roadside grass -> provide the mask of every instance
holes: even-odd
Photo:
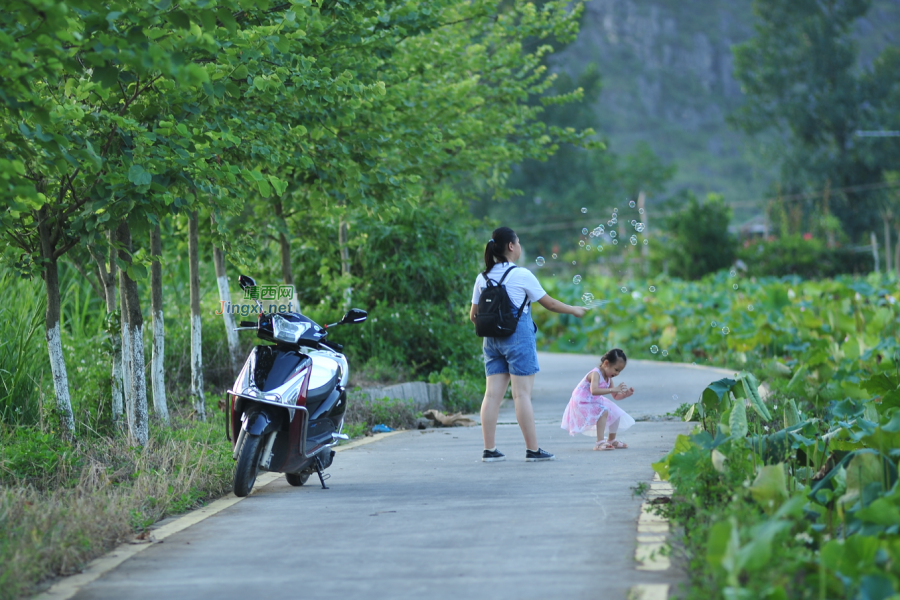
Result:
[[[49,577],[75,574],[89,561],[164,517],[188,511],[225,494],[230,487],[232,463],[229,444],[222,434],[220,421],[213,415],[212,421],[203,423],[174,418],[172,430],[153,428],[150,441],[144,448],[132,447],[124,437],[93,438],[85,442],[64,443],[53,433],[22,427],[0,433],[0,533],[0,599],[7,600],[31,595]]]

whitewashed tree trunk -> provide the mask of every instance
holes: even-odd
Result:
[[[189,253],[191,324],[191,394],[194,399],[194,407],[198,420],[206,421],[205,400],[203,388],[202,357],[201,345],[202,327],[200,309],[199,268],[198,229],[197,212],[193,211],[189,219],[189,237],[188,241]]]
[[[131,359],[132,347],[130,341],[130,331],[124,293],[124,281],[126,274],[120,270],[119,274],[120,288],[120,318],[121,340],[120,348],[121,352],[120,366],[122,378],[123,404],[124,411],[120,410],[119,415],[125,414],[126,422],[130,422],[133,403],[131,380],[131,367],[132,363]]]
[[[349,281],[350,273],[350,264],[348,244],[348,224],[342,216],[339,222],[339,245],[341,261],[341,275]],[[344,308],[349,309],[352,302],[352,287],[348,285],[343,291],[344,303]]]
[[[130,436],[140,445],[146,445],[149,435],[148,410],[143,341],[143,317],[141,313],[137,283],[123,272],[122,283],[122,295],[124,299],[127,316],[128,347],[130,351],[130,369],[128,369],[130,377],[131,397],[130,410],[128,411]],[[125,249],[119,250],[119,259],[130,264],[131,235],[127,222],[122,222],[117,231],[117,239]]]
[[[108,270],[106,256],[98,253],[92,246],[88,248],[97,266],[103,290],[107,313],[107,318],[117,310],[116,288],[117,268],[115,260],[115,250],[111,243],[114,239],[113,231],[109,231],[109,239],[110,243],[109,247]],[[111,382],[111,407],[112,419],[114,423],[119,422],[123,413],[123,383],[122,360],[122,341],[121,320],[118,335],[112,335]]]
[[[152,342],[152,353],[150,374],[153,399],[154,411],[158,419],[166,426],[170,424],[165,387],[164,362],[164,349],[165,339],[163,310],[161,265],[159,260],[154,260],[151,265],[151,309],[153,333]],[[151,254],[157,257],[161,255],[161,242],[160,227],[158,224],[151,232]]]
[[[227,276],[224,252],[215,246],[213,249],[213,256],[220,299],[223,309],[222,314],[226,332],[226,337],[229,350],[232,377],[236,376],[239,369],[239,344],[238,335],[235,329],[235,321],[233,316],[228,309],[231,305],[231,299]]]
[[[47,303],[45,318],[45,329],[56,401],[57,414],[63,434],[72,439],[75,435],[75,425],[68,385],[66,369],[60,333],[60,323],[61,309],[58,272],[58,258],[52,236],[46,219],[42,219],[37,226],[41,245],[41,256],[46,261],[44,275]]]

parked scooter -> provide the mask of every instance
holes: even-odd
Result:
[[[289,485],[302,486],[313,472],[317,473],[323,489],[327,489],[324,472],[332,463],[335,453],[331,448],[340,440],[349,438],[341,432],[347,402],[346,389],[349,373],[347,360],[341,352],[343,346],[325,340],[329,328],[339,325],[360,323],[366,320],[367,312],[351,308],[339,322],[322,327],[300,313],[259,314],[257,323],[242,321],[236,330],[256,330],[257,337],[275,345],[258,345],[253,348],[226,399],[230,415],[227,434],[233,445],[236,463],[233,485],[235,496],[246,497],[253,488],[259,470],[284,473]],[[252,278],[242,275],[238,279],[241,290],[256,285]]]

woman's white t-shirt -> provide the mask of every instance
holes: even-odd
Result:
[[[525,268],[515,268],[507,276],[503,283],[512,304],[517,308],[521,305],[526,298],[531,302],[535,302],[541,299],[546,293],[533,273]],[[494,284],[498,283],[508,268],[515,267],[515,263],[496,263],[488,275]],[[476,279],[473,292],[472,303],[477,305],[482,291],[488,284],[481,272]],[[529,307],[526,303],[523,314],[529,313]]]

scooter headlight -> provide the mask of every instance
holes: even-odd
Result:
[[[290,343],[297,343],[303,334],[311,325],[305,322],[293,323],[278,314],[272,315],[273,337],[278,340]]]

